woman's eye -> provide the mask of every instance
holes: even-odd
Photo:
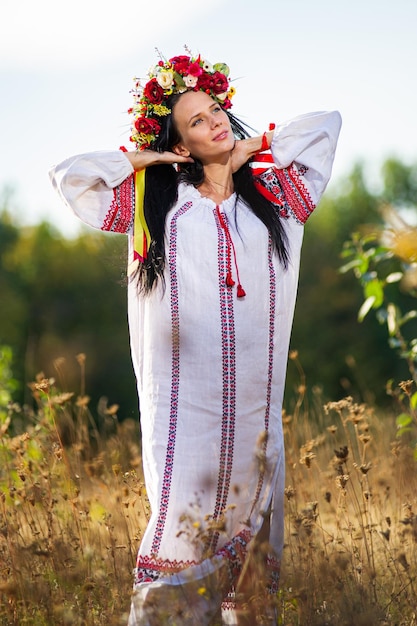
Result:
[[[200,118],[196,119],[193,123],[192,126],[195,126],[201,122],[202,122],[202,118]]]

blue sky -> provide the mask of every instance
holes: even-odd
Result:
[[[331,186],[339,184],[348,175],[357,160],[365,163],[371,179],[375,183],[380,164],[389,156],[395,156],[407,163],[417,162],[417,85],[415,69],[417,58],[417,2],[413,0],[350,0],[347,4],[331,0],[253,0],[178,0],[174,3],[166,1],[121,0],[117,3],[94,0],[72,0],[71,4],[47,0],[1,0],[0,11],[0,191],[14,189],[10,205],[22,225],[48,219],[67,235],[77,232],[78,222],[52,192],[47,173],[50,166],[72,154],[129,145],[129,119],[126,112],[131,103],[130,91],[134,76],[145,76],[148,69],[156,60],[155,46],[167,57],[182,53],[184,44],[213,62],[227,62],[237,91],[234,101],[234,112],[261,132],[273,121],[281,121],[307,111],[337,109],[342,113],[343,125]]]

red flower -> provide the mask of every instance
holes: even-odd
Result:
[[[203,72],[203,70],[198,62],[194,62],[190,64],[188,68],[188,74],[192,75],[193,76],[201,76],[201,75]]]
[[[190,62],[190,57],[183,55],[179,55],[181,56],[176,56],[170,59],[169,62],[173,64],[174,68],[175,71],[181,75],[188,74],[188,69]]]
[[[204,72],[203,74],[199,76],[197,85],[199,89],[206,91],[207,90],[211,90],[213,89],[215,84],[214,75]]]
[[[164,95],[164,91],[161,86],[157,83],[156,78],[152,78],[145,86],[143,90],[143,96],[147,99],[153,104],[159,104],[162,102]]]
[[[226,110],[231,108],[232,107],[232,103],[230,99],[228,98],[227,98],[221,103],[222,108]]]
[[[134,125],[137,131],[144,134],[149,135],[155,134],[155,135],[159,133],[161,128],[159,123],[155,120],[151,118],[139,117],[141,118],[136,119]]]
[[[227,77],[223,74],[219,72],[214,72],[212,76],[214,82],[213,86],[213,90],[215,94],[220,94],[228,91],[228,82]]]

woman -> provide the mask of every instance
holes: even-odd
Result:
[[[316,206],[329,180],[341,122],[338,112],[308,114],[282,124],[260,136],[250,137],[230,112],[232,93],[227,65],[212,65],[200,57],[181,56],[158,62],[144,88],[136,84],[132,139],[138,150],[85,154],[67,160],[53,169],[51,178],[60,195],[82,220],[95,227],[129,234],[129,262],[128,309],[132,357],[138,385],[145,480],[152,514],[139,550],[129,625],[167,624],[198,625],[218,623],[221,606],[223,623],[238,624],[233,605],[246,557],[262,529],[270,547],[266,560],[269,592],[276,590],[283,540],[284,453],[281,414],[288,349],[296,296],[303,225]]]

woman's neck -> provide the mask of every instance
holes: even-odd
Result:
[[[229,165],[217,164],[204,165],[204,179],[202,184],[197,187],[202,196],[210,198],[217,204],[219,204],[232,195],[234,191],[234,186],[231,167]]]

